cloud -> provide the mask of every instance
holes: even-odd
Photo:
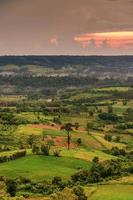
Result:
[[[92,36],[92,40],[84,42],[75,42],[73,39],[75,36],[79,38],[85,33],[91,34],[95,33],[118,32],[133,31],[133,5],[132,0],[73,0],[69,1],[65,0],[0,0],[0,54],[84,54],[84,50],[86,51],[89,45],[89,53],[92,52],[97,53],[98,46],[100,45],[101,53],[102,54],[106,53],[107,48],[112,48],[112,46],[120,46],[117,39],[117,45],[113,38],[111,44],[107,38],[103,39],[99,42]],[[133,51],[131,51],[132,41],[122,39],[128,49],[129,46],[129,51],[125,51],[128,53],[133,53]],[[118,53],[121,54],[122,50],[120,49]],[[84,48],[79,45],[77,44],[82,44]]]
[[[57,47],[59,44],[58,39],[55,37],[54,37],[50,39],[51,44]]]
[[[76,36],[75,35],[74,41],[80,44],[84,47],[88,47],[92,42],[93,40],[94,42],[96,48],[100,48],[104,46],[111,48],[125,48],[129,47],[129,46],[133,48],[133,31],[125,31],[121,32],[110,32],[92,33],[87,33]]]

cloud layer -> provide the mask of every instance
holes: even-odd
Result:
[[[66,0],[4,0],[0,0],[0,54],[133,54],[133,44],[132,40],[133,22],[133,16],[132,12],[133,8],[133,0]],[[129,37],[128,33],[132,35]]]
[[[122,31],[120,32],[110,32],[94,33],[90,33],[82,34],[78,36],[75,37],[74,40],[82,45],[83,48],[89,47],[92,43],[93,41],[95,49],[96,48],[100,48],[104,46],[102,45],[106,45],[106,47],[111,48],[122,48],[127,49],[133,47],[133,31],[127,32],[128,31],[122,32]]]

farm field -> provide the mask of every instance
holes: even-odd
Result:
[[[105,87],[89,89],[83,89],[71,91],[60,91],[56,96],[52,97],[36,96],[16,95],[0,96],[0,183],[7,185],[8,180],[17,185],[16,190],[16,196],[21,196],[25,199],[32,200],[36,199],[41,200],[53,200],[52,195],[66,196],[64,188],[67,188],[71,199],[74,194],[75,188],[90,200],[98,200],[102,199],[113,200],[132,200],[132,156],[133,144],[132,140],[133,134],[133,112],[132,108],[133,104],[131,93],[132,88],[128,87],[112,87]]]
[[[69,179],[71,175],[75,173],[77,170],[82,168],[87,169],[89,170],[91,165],[89,162],[74,158],[66,157],[62,157],[58,158],[51,156],[46,157],[42,156],[38,156],[28,155],[24,158],[23,158],[13,161],[8,162],[10,163],[4,163],[0,165],[0,174],[4,175],[6,177],[12,177],[10,178],[22,176],[27,177],[33,180],[43,180],[45,177],[45,180],[51,180],[51,177],[57,176],[61,176],[64,179]]]
[[[92,200],[101,200],[105,199],[110,200],[132,200],[133,196],[133,186],[131,185],[104,185],[102,186],[97,186],[96,190],[94,192],[89,199]]]

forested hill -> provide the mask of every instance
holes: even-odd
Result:
[[[20,65],[18,66],[25,65],[37,65],[55,68],[60,68],[73,65],[79,65],[92,67],[99,66],[115,68],[122,68],[127,67],[125,68],[133,67],[133,56],[0,56],[0,66],[11,64]]]

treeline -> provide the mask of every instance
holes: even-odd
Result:
[[[101,80],[95,77],[96,76],[89,77],[91,76],[85,77],[72,76],[58,77],[49,77],[43,76],[39,77],[27,76],[0,76],[0,83],[1,87],[6,85],[10,87],[11,85],[14,88],[12,92],[9,91],[9,93],[5,93],[5,91],[1,89],[1,94],[17,94],[26,95],[30,93],[34,93],[37,89],[40,94],[42,94],[48,96],[52,94],[55,94],[57,90],[62,89],[69,87],[84,88],[82,87],[90,88],[94,87],[115,86],[132,86],[133,80],[132,78],[128,79],[129,80],[109,79]]]
[[[0,163],[7,162],[12,160],[16,160],[17,159],[25,156],[26,154],[26,150],[19,150],[12,153],[10,152],[7,152],[7,154],[3,153],[0,154]]]
[[[43,77],[21,76],[10,76],[6,77],[1,76],[0,79],[0,84],[3,85],[7,84],[10,85],[14,85],[21,88],[22,87],[32,87],[36,88],[43,87],[48,87],[46,88],[54,87],[59,88],[67,86],[82,86],[96,83],[98,80],[97,78],[93,77],[84,77],[86,78],[80,77],[47,77],[43,76]]]
[[[108,69],[112,70],[121,68],[121,70],[127,70],[127,68],[132,66],[133,60],[133,56],[0,56],[0,66],[5,65],[12,64],[19,65],[21,68],[21,65],[40,65],[46,67],[51,67],[57,69],[61,68],[65,66],[78,65],[90,67],[91,66],[94,70],[94,67],[100,68],[98,67],[101,66],[103,67],[99,69],[101,70],[103,68],[107,70]]]

